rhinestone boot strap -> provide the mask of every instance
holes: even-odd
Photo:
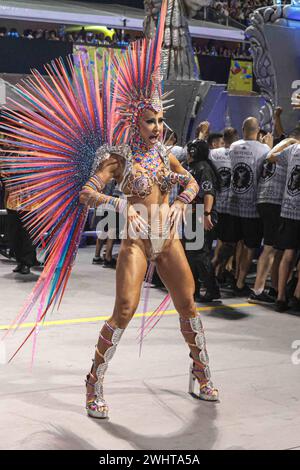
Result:
[[[198,381],[200,388],[199,398],[208,401],[217,401],[219,398],[218,390],[213,385],[211,381],[211,375],[209,365],[209,359],[206,347],[206,343],[204,331],[200,316],[186,320],[180,317],[180,325],[182,334],[186,342],[190,348],[190,356],[192,360],[189,377],[189,393],[194,394],[194,387],[196,380]]]
[[[106,321],[100,333],[92,368],[91,372],[87,377],[86,383],[92,387],[93,387],[93,392],[87,394],[87,402],[86,407],[88,415],[95,418],[108,418],[108,407],[104,398],[103,387],[104,375],[107,369],[109,361],[112,359],[122,335],[125,330],[118,328],[114,329]]]

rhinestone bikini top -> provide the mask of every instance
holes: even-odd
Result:
[[[119,184],[119,188],[127,197],[136,196],[144,198],[151,194],[153,185],[158,184],[162,192],[165,193],[170,191],[172,184],[169,178],[170,173],[170,167],[168,154],[165,147],[160,143],[158,143],[150,154],[146,154],[140,155],[140,149],[136,148],[133,146],[131,155],[126,160],[122,181]],[[140,164],[140,169],[135,168],[136,163]],[[154,156],[156,152],[157,157]]]
[[[190,174],[184,175],[170,171],[169,153],[163,144],[157,143],[150,151],[144,151],[139,147],[132,146],[130,152],[128,146],[123,146],[121,150],[116,148],[114,153],[120,155],[125,165],[121,181],[118,182],[117,188],[127,197],[137,196],[142,199],[151,194],[153,186],[157,183],[162,193],[169,193],[173,185],[178,184],[185,186],[190,179]],[[112,149],[108,147],[102,148],[99,152],[100,157],[98,161],[106,159],[112,153]],[[136,169],[135,166],[136,163],[140,164],[141,169]]]

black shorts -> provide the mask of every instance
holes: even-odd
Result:
[[[250,249],[259,248],[261,245],[263,234],[263,230],[262,223],[260,218],[248,218],[238,217],[226,214],[224,214],[223,221],[223,228],[221,224],[222,232],[219,233],[219,237],[221,241],[228,243],[236,243],[241,240],[244,241],[245,245]]]
[[[280,219],[281,205],[266,203],[262,203],[257,205],[257,209],[261,219],[263,227],[263,233],[264,245],[274,246],[277,245],[278,232],[280,223]]]
[[[280,218],[280,222],[279,226],[278,235],[276,246],[276,248],[283,250],[289,249],[296,250],[300,249],[300,220],[295,220],[283,218]]]
[[[228,227],[232,222],[232,216],[228,214],[218,212],[218,221],[216,226],[217,238],[221,240],[223,240],[224,234],[226,238]]]

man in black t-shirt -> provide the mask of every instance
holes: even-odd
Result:
[[[196,140],[188,145],[188,169],[196,180],[200,188],[198,194],[193,202],[192,223],[194,233],[197,229],[197,217],[196,206],[200,204],[204,206],[204,244],[202,248],[190,251],[186,250],[187,257],[194,277],[196,288],[196,300],[203,302],[210,302],[220,298],[220,292],[215,275],[211,260],[211,255],[212,243],[214,239],[213,230],[216,223],[214,207],[216,192],[218,188],[218,175],[213,163],[209,161],[209,146],[204,140]],[[200,296],[200,288],[199,279],[202,280],[206,288],[206,292],[204,296]],[[190,243],[193,241],[184,239]]]

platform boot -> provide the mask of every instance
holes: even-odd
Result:
[[[209,366],[209,360],[206,348],[205,334],[200,316],[188,319],[180,318],[180,327],[183,336],[190,349],[190,354],[191,362],[189,374],[189,393],[194,396],[195,383],[198,382],[200,388],[198,398],[208,401],[219,401],[219,393],[211,381],[211,376]]]
[[[101,330],[96,348],[95,355],[90,373],[86,376],[86,386],[89,386],[93,388],[92,392],[87,391],[86,402],[86,408],[88,416],[95,418],[102,419],[108,418],[109,409],[103,394],[103,387],[104,375],[107,369],[109,361],[112,359],[122,335],[125,330],[118,328],[112,328],[106,321]]]

